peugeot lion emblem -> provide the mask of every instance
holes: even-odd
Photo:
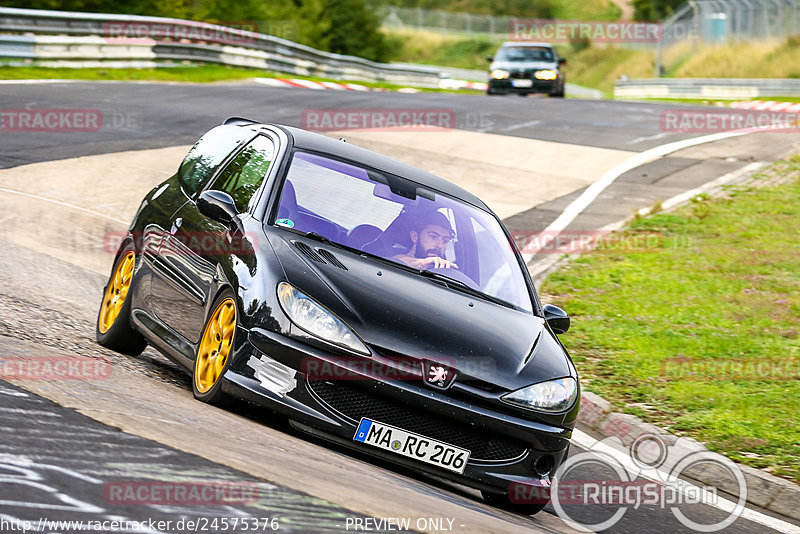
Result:
[[[426,383],[433,386],[444,389],[448,388],[452,383],[455,377],[456,371],[443,365],[438,364],[434,362],[424,361],[425,379]]]

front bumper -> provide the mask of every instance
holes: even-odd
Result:
[[[500,411],[450,390],[444,391],[434,390],[417,381],[387,378],[379,380],[365,376],[361,379],[349,369],[344,380],[310,377],[298,370],[308,369],[311,361],[336,367],[342,356],[272,332],[256,328],[249,333],[248,341],[240,344],[224,377],[223,388],[229,394],[274,410],[288,417],[298,429],[388,461],[489,492],[506,493],[513,484],[550,487],[550,476],[564,460],[572,429],[530,421],[513,413]],[[460,474],[360,443],[353,440],[361,416],[473,451],[464,471]],[[283,396],[264,387],[247,364],[251,356],[264,355],[298,371],[295,376],[296,386]]]
[[[515,94],[554,93],[559,89],[561,83],[559,79],[551,80],[540,80],[532,79],[531,86],[525,87],[515,86],[514,82],[524,82],[524,80],[507,78],[505,79],[490,79],[488,83],[488,93],[501,94],[510,93]]]

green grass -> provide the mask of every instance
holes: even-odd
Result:
[[[618,20],[621,15],[621,9],[609,0],[559,0],[553,3],[553,18],[557,19],[568,20],[596,21],[605,20]]]
[[[488,71],[489,64],[486,60],[487,56],[493,56],[502,43],[506,40],[504,36],[492,40],[487,37],[468,37],[424,31],[406,30],[395,30],[388,34],[395,45],[393,61],[438,65]],[[653,52],[612,47],[582,47],[578,45],[561,44],[556,46],[560,54],[569,60],[565,71],[569,82],[588,87],[600,89],[609,97],[613,92],[614,83],[623,73],[630,78],[653,76],[654,68],[654,57]]]
[[[592,46],[571,52],[566,50],[563,54],[568,60],[566,75],[568,81],[576,84],[601,90],[609,97],[613,95],[614,84],[623,74],[630,78],[643,78],[652,77],[654,70],[654,54],[650,51],[621,48],[609,46],[605,47]]]
[[[56,68],[32,66],[10,66],[0,65],[0,79],[71,79],[101,81],[146,81],[200,83],[206,83],[240,81],[257,77],[272,78],[291,78],[318,81],[331,81],[326,78],[302,76],[258,70],[234,68],[215,65],[206,65],[158,68],[154,69],[70,68]],[[405,86],[386,83],[336,80],[342,83],[352,83],[374,88],[397,89]],[[421,88],[418,90],[428,92],[464,92],[438,89]]]
[[[800,35],[780,41],[776,39],[749,43],[731,43],[723,45],[692,48],[688,45],[678,46],[664,55],[668,75],[680,77],[719,78],[800,78]],[[747,57],[747,62],[741,59]]]
[[[800,155],[772,167],[761,176],[789,175],[790,185],[730,189],[725,198],[699,198],[677,212],[657,214],[634,222],[628,232],[655,232],[664,237],[662,249],[627,253],[595,252],[584,255],[549,277],[542,290],[544,300],[564,307],[573,317],[573,329],[561,338],[574,357],[585,388],[610,400],[616,407],[682,435],[692,436],[731,458],[800,483],[800,427],[797,423],[797,404],[800,398],[800,261],[796,228],[800,228]],[[766,374],[751,373],[744,376],[737,371],[690,369],[682,363],[753,366]]]
[[[789,97],[774,96],[770,97],[759,97],[751,99],[742,98],[725,100],[709,99],[697,98],[699,99],[681,98],[675,98],[625,99],[627,100],[636,101],[659,102],[682,104],[701,105],[706,105],[720,107],[729,107],[731,103],[736,101],[751,100],[785,102],[800,102],[800,97]]]
[[[734,43],[718,46],[692,47],[688,45],[674,47],[666,52],[664,59],[667,77],[713,77],[796,78],[800,76],[800,37],[793,37],[782,41],[770,41],[754,43]],[[655,71],[655,54],[653,50],[624,48],[599,44],[586,47],[563,44],[557,46],[561,55],[568,58],[567,79],[572,83],[600,90],[609,97],[613,94],[614,83],[623,75],[629,78],[653,78]],[[485,57],[494,53],[506,36],[491,40],[487,37],[473,36],[469,37],[423,31],[402,30],[389,33],[395,43],[393,61],[433,64],[482,70],[488,67]],[[561,16],[566,19],[577,18],[591,21],[591,17]],[[782,99],[784,101],[799,101],[795,98]],[[748,61],[741,61],[741,57],[748,57]]]
[[[491,40],[488,36],[473,36],[465,37],[452,34],[445,34],[423,30],[411,30],[401,29],[389,31],[385,29],[394,51],[391,60],[397,62],[408,62],[470,69],[487,70],[487,77],[489,64],[486,58],[493,55],[505,40],[505,35]]]
[[[74,79],[119,81],[117,80],[195,82],[201,83],[227,81],[257,77],[278,77],[279,75],[273,72],[231,68],[215,65],[175,67],[152,69],[142,69],[126,68],[122,69],[110,68],[56,68],[33,66],[8,66],[2,65],[0,69],[0,79]]]

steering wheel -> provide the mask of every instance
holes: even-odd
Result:
[[[435,268],[430,270],[431,272],[438,273],[456,280],[462,282],[471,288],[482,292],[482,288],[471,278],[458,269],[452,268]]]

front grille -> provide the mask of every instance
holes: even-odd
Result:
[[[316,397],[330,408],[355,424],[363,417],[398,427],[402,429],[466,449],[471,451],[470,462],[474,461],[493,462],[508,461],[519,458],[525,454],[527,447],[523,442],[471,427],[467,424],[455,422],[443,417],[389,400],[366,390],[339,383],[315,380],[308,382],[309,388]]]
[[[509,78],[513,79],[531,79],[532,77],[533,72],[527,72],[517,71],[515,72],[510,72]]]

